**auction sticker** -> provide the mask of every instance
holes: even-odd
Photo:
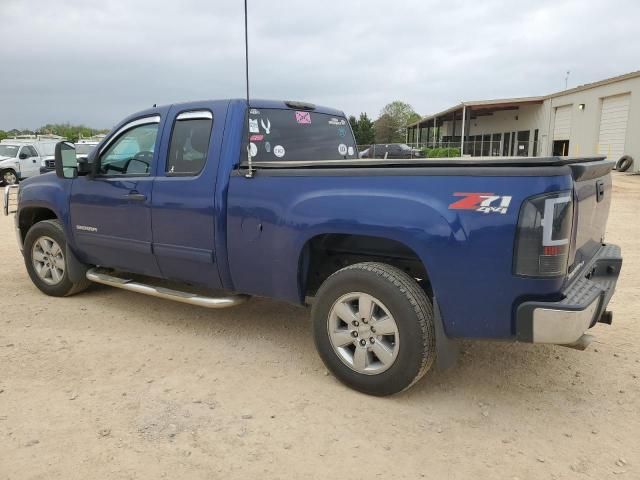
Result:
[[[338,151],[340,155],[347,155],[348,151],[348,149],[346,145],[344,144],[340,144],[338,147]]]
[[[273,149],[273,152],[276,157],[280,158],[284,157],[286,152],[284,147],[280,145],[276,145]]]
[[[251,156],[251,157],[255,157],[257,155],[258,151],[257,147],[254,143],[250,143],[249,148],[249,152]]]

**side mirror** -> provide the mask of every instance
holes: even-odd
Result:
[[[60,178],[73,178],[77,177],[77,163],[75,147],[71,142],[60,142],[56,144],[55,151],[55,167],[56,175]]]
[[[87,157],[83,156],[82,156],[77,159],[77,172],[79,176],[81,176],[88,175],[92,173],[92,167]]]
[[[28,155],[25,153],[20,153],[19,158],[19,159],[23,160],[28,158]]]

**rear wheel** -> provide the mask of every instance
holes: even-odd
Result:
[[[37,223],[29,229],[24,242],[24,256],[26,268],[33,283],[45,294],[59,297],[72,295],[85,289],[91,284],[86,278],[78,282],[72,282],[69,277],[69,272],[66,254],[66,240],[63,228],[58,220],[46,220]]]
[[[432,305],[427,296],[414,279],[396,267],[380,263],[368,262],[353,265],[340,270],[327,279],[319,289],[312,311],[314,337],[317,349],[326,366],[341,381],[352,388],[365,393],[381,396],[394,394],[410,387],[426,373],[433,363],[436,353]]]
[[[2,174],[2,178],[4,185],[14,185],[18,183],[18,178],[14,170],[8,169],[10,170],[5,170]]]

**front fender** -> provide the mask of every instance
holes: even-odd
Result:
[[[68,242],[74,247],[73,243],[73,235],[70,227],[69,212],[69,199],[72,182],[72,180],[61,179],[51,173],[37,176],[26,180],[20,184],[19,195],[19,207],[16,214],[19,219],[21,214],[30,208],[43,208],[52,211],[61,222]]]

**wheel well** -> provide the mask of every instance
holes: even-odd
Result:
[[[302,286],[301,290],[305,296],[314,296],[319,287],[330,275],[347,266],[366,261],[376,261],[394,266],[401,269],[417,280],[431,298],[432,292],[426,267],[414,251],[400,242],[382,237],[342,234],[324,234],[315,237],[308,241],[303,250],[300,269]]]
[[[45,220],[58,219],[55,213],[49,209],[41,207],[31,207],[20,210],[19,224],[22,240],[24,240],[29,229],[35,224],[41,221]]]

